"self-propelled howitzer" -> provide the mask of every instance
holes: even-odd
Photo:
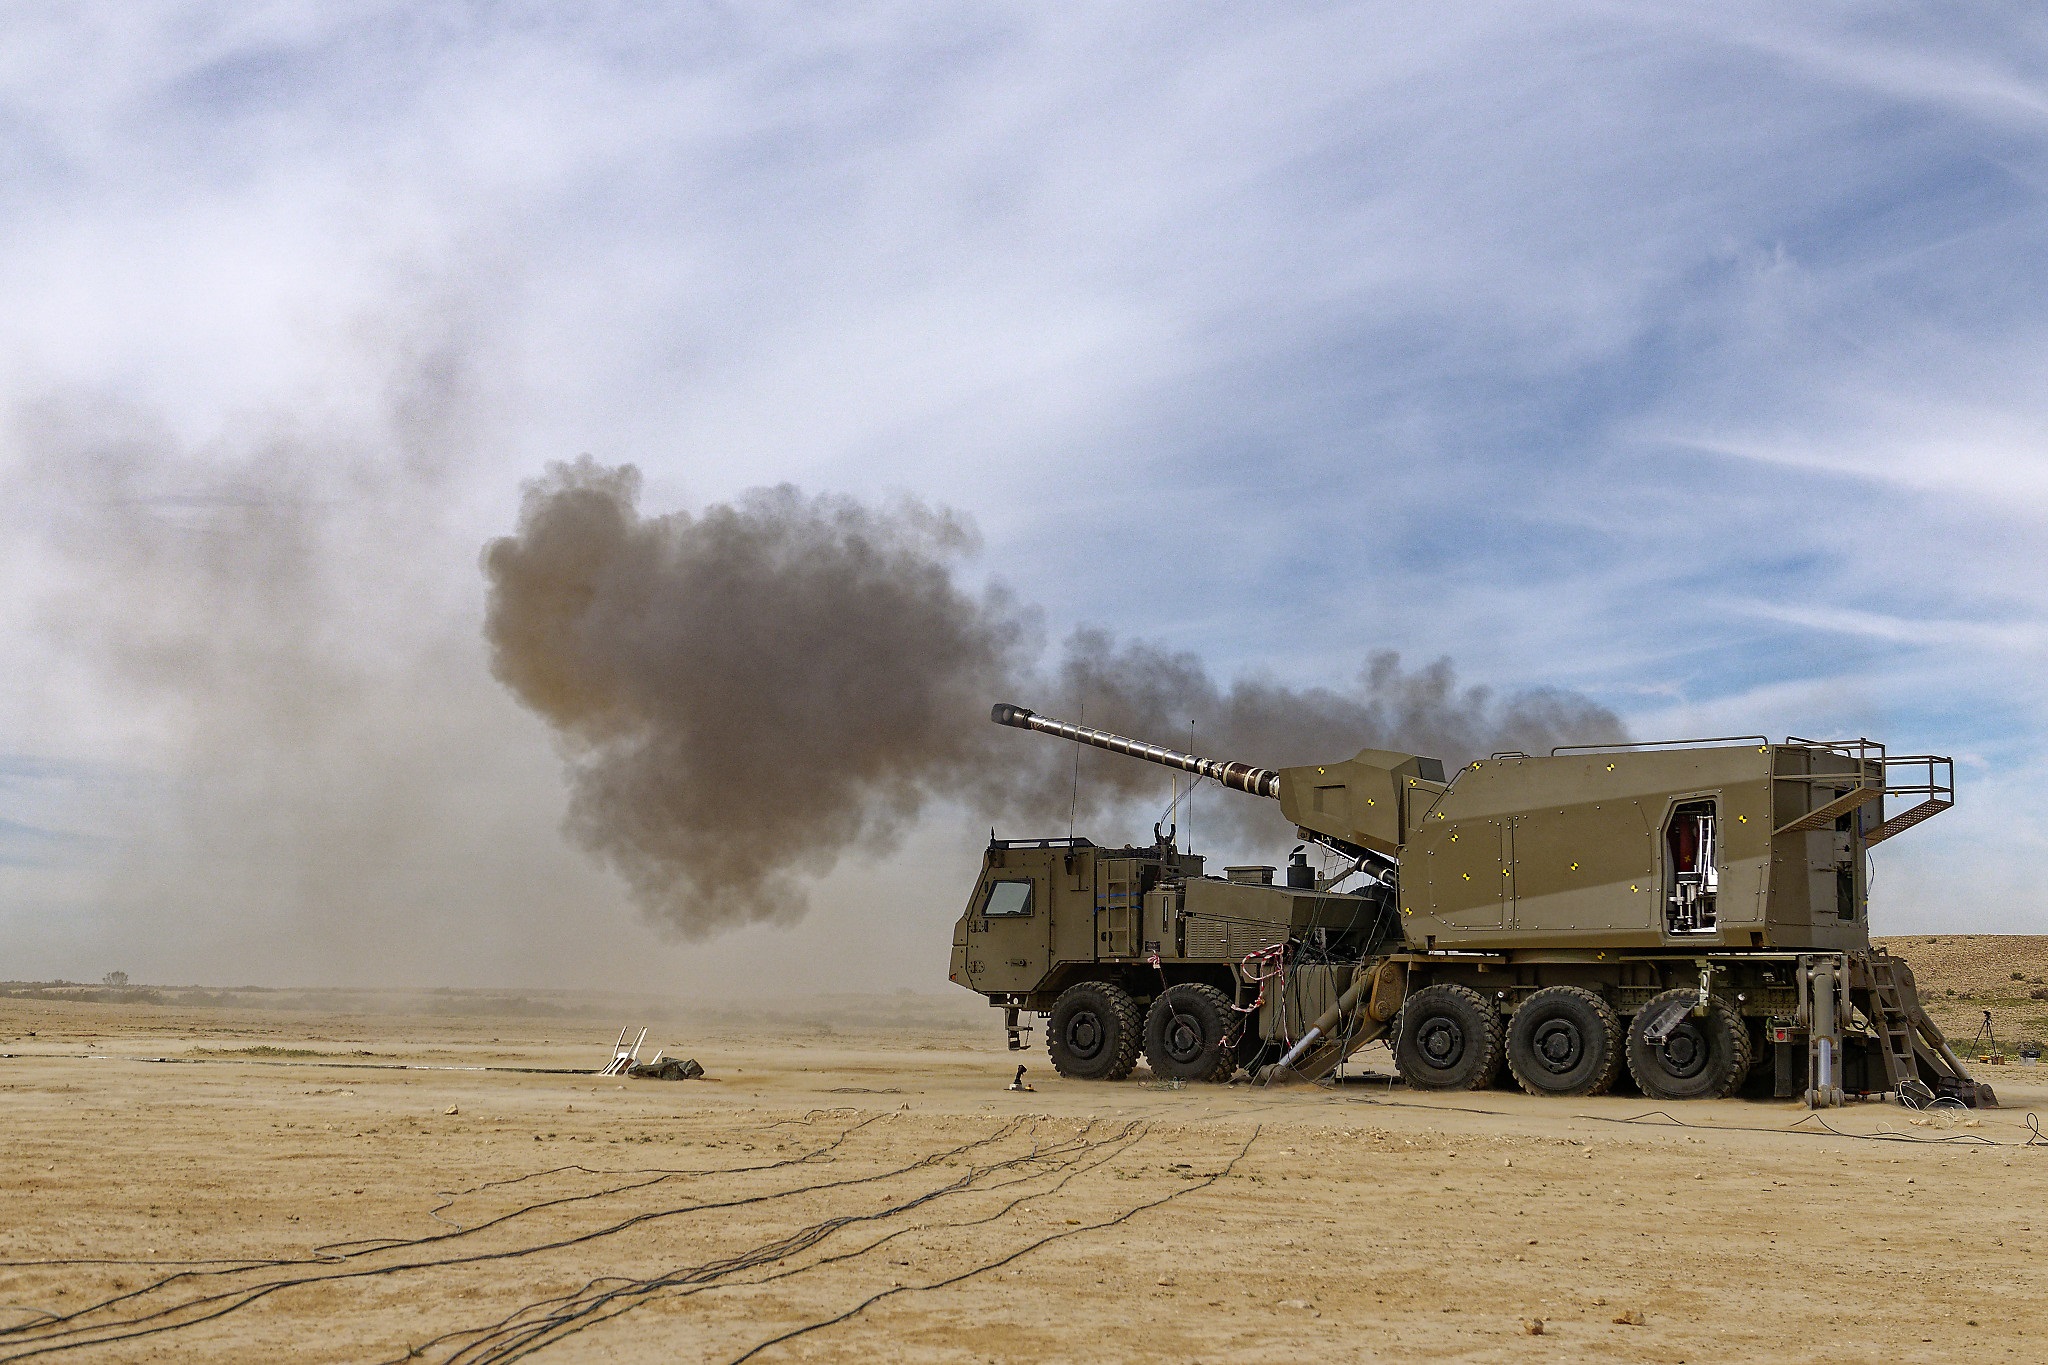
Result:
[[[1168,846],[1108,850],[1084,840],[995,840],[955,937],[953,977],[1008,1010],[1015,1044],[1023,1011],[1046,1013],[1054,1064],[1067,1076],[1127,1075],[1142,1048],[1155,1073],[1213,1079],[1278,1059],[1293,1075],[1324,1075],[1364,1043],[1385,1036],[1408,1083],[1432,1089],[1492,1085],[1503,1067],[1534,1094],[1598,1094],[1627,1073],[1648,1095],[1668,1099],[1731,1094],[1747,1084],[1826,1105],[1854,1093],[1988,1100],[1920,1007],[1909,968],[1869,944],[1867,850],[1953,803],[1948,759],[1889,756],[1877,743],[1739,738],[1665,744],[1562,747],[1545,756],[1499,753],[1450,774],[1432,757],[1368,748],[1345,760],[1275,769],[1196,756],[998,704],[991,719],[1162,764],[1278,804],[1302,837],[1339,855],[1320,877],[1298,849],[1281,885],[1266,866],[1204,877],[1200,859]]]

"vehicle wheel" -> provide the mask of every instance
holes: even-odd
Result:
[[[1627,1037],[1627,1059],[1630,1072],[1647,1098],[1670,1100],[1723,1097],[1735,1092],[1747,1075],[1751,1061],[1750,1036],[1742,1016],[1724,999],[1710,995],[1705,1017],[1694,1016],[1698,991],[1682,987],[1661,993],[1646,1003],[1631,1021]],[[1652,1042],[1649,1034],[1664,1029],[1662,1043]]]
[[[1515,1010],[1507,1029],[1507,1061],[1516,1080],[1529,1094],[1540,1096],[1577,1096],[1602,1094],[1611,1087],[1621,1067],[1624,1038],[1619,1018],[1603,998],[1589,989],[1559,985],[1534,992]]]
[[[1132,1072],[1138,1054],[1141,1024],[1137,1004],[1130,994],[1113,983],[1086,980],[1068,988],[1056,1001],[1048,1023],[1048,1046],[1053,1067],[1062,1076],[1074,1079],[1123,1080]]]
[[[1215,987],[1201,984],[1174,985],[1156,998],[1147,1014],[1145,1024],[1145,1056],[1156,1078],[1192,1081],[1226,1082],[1238,1067],[1230,1036],[1236,1022],[1230,999]]]
[[[1471,988],[1440,983],[1415,992],[1402,1003],[1395,1052],[1397,1071],[1411,1087],[1429,1090],[1479,1090],[1492,1084],[1500,1066],[1503,1032],[1500,1017],[1492,1003]]]

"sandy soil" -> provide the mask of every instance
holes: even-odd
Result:
[[[1504,1092],[1430,1098],[1372,1083],[1289,1090],[1064,1083],[1028,1053],[1035,1093],[1014,1093],[995,1015],[966,995],[814,1001],[779,1012],[682,1011],[648,1040],[704,1062],[712,1080],[671,1083],[449,1068],[594,1066],[618,1027],[556,1000],[544,1015],[367,1012],[0,997],[0,1361],[67,1344],[83,1360],[491,1360],[531,1351],[551,1360],[1615,1360],[2048,1360],[2048,1144],[2028,1148],[2027,1110],[2048,1108],[2048,1072],[2012,1065],[1988,1072],[2010,1106],[1945,1128],[1872,1103],[1814,1118],[1786,1103],[1696,1102],[1665,1116],[1637,1097],[1547,1103]],[[1908,942],[1925,990],[1944,991],[1944,956]],[[1995,988],[1994,945],[1944,940]]]

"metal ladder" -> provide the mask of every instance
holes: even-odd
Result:
[[[1866,973],[1870,1020],[1883,1038],[1888,1087],[1901,1103],[1924,1104],[1939,1096],[1957,1098],[1973,1107],[1997,1104],[1989,1087],[1976,1081],[1920,1002],[1909,965],[1880,951],[1858,956],[1862,972]]]
[[[1887,1089],[1902,1101],[1910,1093],[1923,1102],[1932,1098],[1932,1091],[1920,1078],[1916,1040],[1919,1015],[1923,1014],[1909,972],[1901,976],[1897,968],[1903,965],[1887,955],[1872,954],[1867,960],[1870,982],[1871,1022],[1884,1044],[1882,1052],[1886,1073]]]

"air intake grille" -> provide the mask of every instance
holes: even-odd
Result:
[[[1231,920],[1202,916],[1191,916],[1185,920],[1185,956],[1193,958],[1238,960],[1248,954],[1284,941],[1287,935],[1286,928],[1265,922]]]

